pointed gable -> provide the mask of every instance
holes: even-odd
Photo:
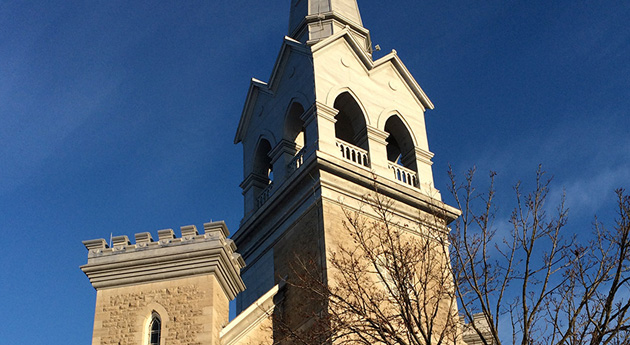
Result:
[[[255,106],[259,100],[261,94],[265,97],[273,97],[279,84],[281,75],[284,71],[287,62],[291,53],[295,52],[299,54],[310,54],[310,49],[303,44],[289,37],[285,36],[280,52],[277,58],[268,83],[259,80],[255,78],[251,79],[250,84],[241,116],[234,141],[235,145],[242,141],[247,131]]]
[[[355,39],[351,32],[351,28],[347,27],[343,30],[312,46],[312,52],[314,55],[340,39],[344,39],[351,48],[353,52],[356,56],[363,64],[368,73],[388,64],[393,66],[417,99],[420,104],[426,109],[434,109],[434,105],[398,56],[396,51],[394,50],[385,56],[373,62],[371,55],[366,52]]]

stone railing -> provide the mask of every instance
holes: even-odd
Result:
[[[289,174],[291,174],[297,170],[302,166],[304,158],[304,149],[300,149],[302,150],[298,151],[294,158],[292,158],[291,162],[288,164],[287,169]]]
[[[337,138],[336,145],[341,153],[341,157],[354,163],[362,166],[369,167],[369,155],[368,151],[348,143]]]
[[[410,186],[417,188],[419,186],[417,174],[416,172],[410,169],[404,167],[398,164],[390,162],[387,167],[393,172],[394,179]]]
[[[256,201],[256,208],[259,208],[268,200],[272,193],[273,187],[273,180],[261,193],[257,198]]]

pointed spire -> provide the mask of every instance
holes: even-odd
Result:
[[[356,39],[365,44],[365,50],[370,51],[370,46],[369,31],[364,28],[358,6],[357,0],[292,0],[289,27],[289,36],[300,41],[311,44],[330,36],[346,27],[347,26],[351,28]]]

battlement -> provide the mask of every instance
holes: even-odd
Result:
[[[111,238],[111,248],[105,239],[99,239],[87,240],[82,242],[88,251],[88,259],[90,258],[148,249],[152,248],[169,246],[187,244],[194,242],[217,240],[230,249],[232,253],[237,249],[232,240],[227,238],[229,234],[226,224],[222,221],[204,223],[204,233],[201,235],[194,224],[180,227],[181,237],[177,238],[173,229],[166,229],[158,230],[158,237],[157,241],[153,239],[151,233],[147,232],[138,233],[134,234],[135,244],[132,244],[127,235],[117,236]],[[234,253],[236,257],[241,263],[241,268],[244,267],[244,262],[238,253]]]
[[[228,238],[229,232],[226,225],[223,221],[204,223],[204,233],[200,234],[195,225],[181,226],[181,237],[177,238],[173,229],[158,230],[158,239],[154,240],[149,232],[135,233],[135,244],[132,244],[127,235],[111,237],[111,248],[105,239],[88,240],[83,242],[88,251],[88,263],[80,267],[87,276],[95,289],[101,289],[140,284],[210,274],[216,276],[227,296],[232,299],[245,288],[240,276],[240,269],[246,265],[243,259],[237,252],[234,242]]]

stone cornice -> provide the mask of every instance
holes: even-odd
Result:
[[[385,140],[389,137],[389,133],[385,131],[378,129],[378,128],[368,125],[366,126],[367,130],[367,137],[379,143],[385,145],[387,145],[387,141]]]
[[[268,154],[272,159],[272,165],[285,153],[291,153],[295,154],[298,150],[297,143],[289,141],[283,138]]]
[[[431,165],[434,163],[430,160],[433,158],[434,154],[431,152],[422,149],[416,146],[415,151],[416,157],[422,162]]]
[[[224,222],[204,223],[205,234],[199,235],[194,225],[182,227],[182,238],[175,238],[171,229],[160,230],[160,239],[156,242],[147,241],[146,233],[137,234],[136,238],[142,239],[133,244],[121,240],[127,236],[118,236],[119,242],[110,249],[103,239],[84,241],[85,246],[88,250],[88,263],[80,268],[87,275],[95,290],[148,283],[200,275],[214,275],[228,298],[232,299],[245,288],[240,276],[240,270],[245,264],[240,255],[234,252],[235,248],[234,242],[226,237],[228,233]]]
[[[358,169],[353,165],[345,161],[322,152],[318,152],[317,159],[317,166],[323,170],[350,181],[356,184],[367,188],[372,189],[376,186],[381,194],[427,212],[439,214],[448,224],[459,217],[460,211],[453,207],[448,205],[441,201],[423,193],[418,190],[390,180],[381,178],[374,179],[373,173],[367,169]]]
[[[252,173],[251,173],[241,182],[240,187],[244,190],[246,190],[250,188],[255,185],[259,187],[264,188],[264,186],[268,185],[269,181],[268,177],[262,176],[258,174]]]
[[[349,186],[354,183],[370,189],[374,188],[375,179],[373,173],[367,168],[359,166],[321,151],[316,151],[316,153],[305,160],[304,164],[290,180],[289,184],[280,186],[264,207],[242,221],[241,226],[232,238],[238,243],[241,239],[246,237],[260,225],[266,218],[261,217],[265,209],[272,209],[278,202],[286,197],[287,193],[296,193],[293,189],[301,185],[303,179],[308,179],[313,181],[315,185],[307,188],[319,189],[321,182],[317,177],[314,181],[313,177],[318,175],[315,171],[324,170],[352,182]],[[443,216],[447,224],[459,217],[460,211],[453,207],[416,189],[389,179],[377,178],[376,182],[379,191],[386,196],[422,210],[435,213],[436,211]]]
[[[314,109],[316,112],[317,117],[324,119],[333,123],[337,122],[336,121],[335,117],[339,112],[339,110],[328,106],[325,104],[320,102],[316,102],[314,105]]]

